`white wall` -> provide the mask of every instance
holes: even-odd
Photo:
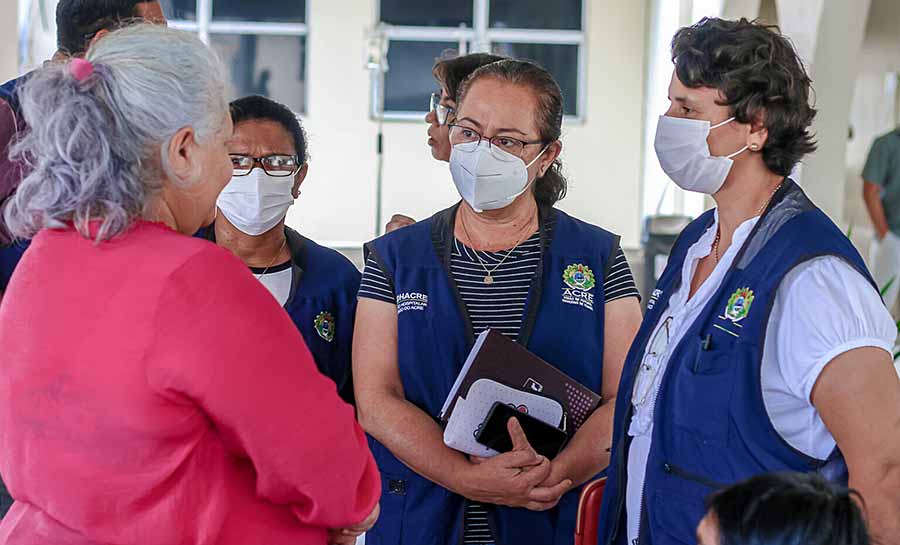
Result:
[[[362,64],[366,29],[372,24],[376,14],[373,0],[309,0],[309,25],[308,106],[304,122],[309,132],[311,155],[310,172],[301,197],[289,215],[289,222],[311,237],[324,242],[361,242],[375,235],[375,123],[368,118],[369,80]],[[634,247],[639,244],[641,146],[644,68],[644,46],[647,21],[645,2],[629,0],[586,1],[588,77],[585,122],[564,126],[562,158],[571,181],[569,195],[560,206],[573,214],[623,235],[623,246]],[[384,216],[401,212],[421,219],[458,200],[446,164],[432,160],[426,141],[426,124],[422,121],[385,123]]]
[[[368,75],[363,66],[364,29],[371,24],[372,5],[370,0],[352,0],[332,1],[310,0],[308,11],[307,113],[303,120],[309,136],[311,158],[309,175],[302,188],[301,198],[289,213],[289,222],[311,237],[323,241],[359,241],[372,233],[374,217],[375,124],[368,122]]]
[[[366,33],[377,17],[375,0],[308,0],[307,113],[302,117],[310,137],[311,168],[298,202],[289,213],[288,222],[316,240],[338,246],[357,245],[375,236],[376,125],[369,117],[369,76],[363,65]],[[641,146],[643,116],[645,47],[648,19],[645,0],[585,0],[587,75],[584,121],[567,123],[563,131],[564,150],[562,158],[571,183],[569,194],[560,206],[577,216],[619,233],[626,248],[639,245]],[[384,131],[385,152],[383,206],[385,220],[393,213],[403,213],[422,219],[458,200],[446,164],[432,160],[426,141],[426,125],[423,121],[387,122]],[[31,6],[29,56],[21,70],[31,69],[53,53],[55,0],[18,0],[20,6]],[[40,21],[38,5],[45,4],[49,20]],[[8,17],[1,23],[14,25],[15,17]],[[14,49],[2,48],[14,59]],[[16,36],[15,30],[2,35]]]
[[[20,62],[18,66],[17,74],[24,73],[37,67],[52,56],[56,50],[56,30],[55,13],[57,0],[18,0],[18,45],[22,48],[18,52]],[[8,2],[11,0],[0,0],[0,2]],[[3,34],[3,36],[13,36],[10,34]]]
[[[847,223],[854,225],[854,230],[860,238],[871,234],[870,222],[861,197],[862,185],[860,176],[869,148],[876,137],[896,127],[900,120],[896,100],[898,96],[896,76],[900,69],[900,3],[895,0],[872,0],[859,65],[851,108],[850,123],[854,136],[849,140],[847,150],[844,218]]]
[[[18,33],[17,29],[18,17],[18,0],[0,0],[0,82],[4,82],[16,77],[18,68]]]
[[[807,67],[815,90],[814,99],[818,112],[811,128],[817,139],[817,151],[804,160],[800,177],[801,183],[814,202],[838,224],[844,222],[845,196],[846,186],[844,172],[853,89],[860,62],[870,0],[857,0],[853,2],[826,2],[822,0],[780,0],[778,4],[778,17],[781,28],[794,42]]]

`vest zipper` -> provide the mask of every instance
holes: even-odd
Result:
[[[609,542],[605,545],[612,545],[617,537],[626,499],[627,479],[624,483],[620,484],[613,524],[610,534]],[[627,442],[628,438],[627,433],[628,426],[633,415],[633,407],[629,400],[629,408],[624,419],[625,425],[625,429],[621,439],[616,453],[617,475],[623,475],[626,464],[625,454],[626,448],[623,442]],[[640,366],[637,366],[632,381],[633,384]]]
[[[718,482],[696,474],[687,471],[677,466],[667,463],[663,463],[663,469],[665,473],[690,481],[700,484],[712,489],[717,490],[723,489],[729,486],[728,484]]]
[[[627,473],[625,469],[627,462],[625,454],[626,448],[624,444],[628,439],[628,430],[634,414],[634,406],[629,400],[626,414],[623,420],[623,432],[618,446],[617,475],[622,475]],[[624,484],[619,486],[619,493],[613,525],[611,529],[609,542],[605,545],[613,545],[620,529],[622,516],[626,501],[627,479]],[[677,276],[669,287],[669,291],[665,298],[664,305],[662,300],[658,300],[656,304],[661,306],[653,327],[649,331],[643,340],[640,349],[642,355],[646,350],[653,332],[659,324],[664,310],[669,304],[672,291],[677,290],[681,282]],[[645,482],[641,492],[641,508],[640,521],[642,524],[645,514],[644,498],[646,487],[646,474]],[[633,389],[641,367],[640,362],[637,363],[631,377],[631,384]],[[639,525],[637,542],[630,545],[639,545],[642,537]],[[676,345],[672,350],[678,349]]]
[[[625,468],[627,464],[625,453],[627,449],[623,443],[628,442],[628,431],[631,420],[634,415],[634,407],[629,399],[628,408],[623,423],[624,430],[620,440],[616,454],[617,458],[617,475],[621,475],[626,474]],[[627,492],[627,478],[624,483],[618,487],[620,491],[617,500],[616,511],[608,545],[613,545],[618,534],[624,507],[625,507]],[[631,383],[633,390],[641,366],[639,361],[632,374]],[[641,352],[645,351],[649,342],[649,338],[659,321],[658,316],[657,323],[644,340],[641,347]],[[643,500],[644,490],[642,487],[641,498],[642,510],[643,512]]]
[[[638,535],[632,542],[632,545],[639,545],[644,542],[643,538],[645,535],[643,531],[642,531],[647,514],[647,510],[645,502],[646,482],[645,479],[645,484],[643,488],[642,488],[639,505],[641,510],[639,518]]]

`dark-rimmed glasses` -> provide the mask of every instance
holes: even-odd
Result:
[[[233,170],[233,176],[245,176],[250,174],[254,168],[259,167],[263,169],[268,175],[275,177],[289,177],[294,175],[301,169],[303,165],[297,156],[276,154],[259,157],[237,154],[230,154]]]
[[[450,130],[449,137],[451,145],[462,151],[469,152],[475,151],[478,147],[482,140],[487,141],[492,151],[498,149],[521,159],[523,155],[526,146],[533,145],[544,144],[542,140],[530,141],[524,141],[516,138],[500,135],[489,138],[484,137],[476,130],[466,126],[457,124],[450,124]],[[494,156],[501,160],[509,160],[508,156],[504,157],[501,153]]]

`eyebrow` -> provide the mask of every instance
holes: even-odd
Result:
[[[475,128],[481,129],[483,126],[477,121],[473,119],[468,117],[463,117],[465,118],[461,118],[457,119],[457,123],[464,122],[462,121],[467,121],[475,126]]]
[[[670,95],[669,99],[670,101],[677,102],[681,104],[685,104],[692,107],[697,107],[697,102],[685,96],[677,96],[673,98]]]
[[[501,128],[496,131],[497,134],[506,133],[517,133],[527,137],[527,133],[519,129],[513,128]],[[475,125],[480,131],[483,127],[483,125],[471,118],[466,117],[457,120],[457,124],[463,121],[467,121]]]

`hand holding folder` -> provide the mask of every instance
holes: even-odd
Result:
[[[551,487],[542,486],[551,474],[551,464],[547,458],[538,455],[530,446],[523,430],[516,420],[511,419],[508,424],[508,430],[513,446],[511,451],[489,458],[472,457],[472,461],[476,463],[475,472],[471,479],[473,488],[466,491],[467,498],[483,503],[525,508],[539,512],[553,507],[561,496],[571,487],[572,481],[568,479]],[[537,501],[532,497],[537,490],[541,494],[555,499],[549,502]]]

